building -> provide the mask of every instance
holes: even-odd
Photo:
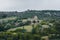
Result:
[[[32,17],[34,18],[28,18],[28,21],[31,21],[31,24],[39,23],[39,20],[37,16]]]

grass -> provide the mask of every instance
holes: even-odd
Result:
[[[18,17],[6,17],[8,18],[0,19],[0,21],[6,21],[10,20],[14,20]]]
[[[24,29],[28,30],[27,31],[27,32],[31,32],[32,28],[32,25],[27,25],[29,26],[24,26]],[[22,27],[18,27],[9,29],[8,31],[15,31],[17,29],[23,29],[23,25]]]
[[[32,25],[27,25],[27,26],[23,26],[14,28],[9,29],[8,31],[15,31],[17,29],[24,29],[22,28],[24,27],[25,30],[26,28],[27,32],[31,32],[32,30]],[[38,25],[36,24],[33,26],[36,27]]]

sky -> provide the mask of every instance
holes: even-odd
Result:
[[[24,11],[28,9],[33,10],[60,10],[60,0],[0,0],[0,11]]]

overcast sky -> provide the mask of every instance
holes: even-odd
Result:
[[[37,10],[60,10],[60,0],[0,0],[0,11],[23,11],[28,9]]]

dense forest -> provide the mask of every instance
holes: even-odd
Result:
[[[35,16],[35,15],[39,17],[39,19],[52,19],[50,18],[55,19],[60,19],[60,11],[54,10],[26,10],[28,11],[19,12],[15,11],[11,12],[0,12],[0,18],[2,18],[14,16],[19,16],[21,18],[27,18]]]

